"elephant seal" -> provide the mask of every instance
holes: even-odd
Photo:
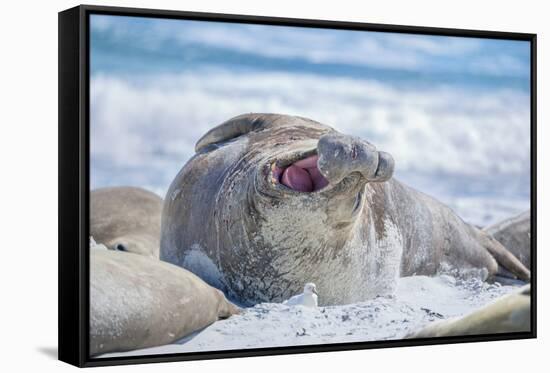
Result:
[[[222,292],[213,288],[193,274],[179,267],[137,254],[107,250],[90,250],[90,351],[91,355],[150,347],[171,343],[222,318],[226,318],[238,312],[238,308],[227,301]]]
[[[424,338],[489,334],[520,332],[529,332],[531,329],[531,310],[530,287],[529,284],[516,293],[507,295],[498,299],[492,303],[461,318],[446,320],[430,324],[419,331],[411,334],[406,338]]]
[[[516,216],[490,226],[483,229],[490,234],[511,252],[521,261],[523,265],[530,269],[531,267],[531,227],[530,210]]]
[[[436,200],[393,179],[394,160],[390,154],[379,151],[367,141],[338,133],[330,127],[306,118],[274,114],[246,114],[231,119],[206,133],[196,144],[196,153],[182,168],[167,191],[162,217],[160,258],[188,269],[214,286],[224,290],[228,297],[246,305],[262,302],[280,302],[299,292],[304,283],[314,282],[322,295],[321,305],[346,304],[393,292],[399,276],[436,274],[445,265],[463,269],[481,269],[489,275],[497,274],[501,266],[527,281],[531,274],[520,262],[492,237],[460,219],[452,210]]]
[[[109,187],[93,190],[90,194],[90,234],[99,244],[103,244],[112,250],[126,251],[148,256],[159,259],[161,211],[162,213],[162,199],[155,194],[144,189],[133,187]]]

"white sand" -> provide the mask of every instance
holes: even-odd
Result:
[[[518,286],[505,286],[486,284],[477,279],[459,280],[446,275],[437,277],[414,276],[400,279],[395,296],[388,298],[381,297],[368,301],[349,305],[322,307],[314,309],[299,306],[291,307],[282,304],[264,303],[246,309],[239,315],[217,322],[202,330],[173,344],[121,353],[104,354],[100,357],[143,355],[269,347],[399,339],[431,322],[466,314],[490,302],[496,298],[514,291]],[[318,300],[322,303],[322,293]]]

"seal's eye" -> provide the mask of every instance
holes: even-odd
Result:
[[[233,118],[215,127],[208,132],[201,138],[198,141],[195,146],[195,150],[197,153],[211,145],[227,141],[248,133],[254,131],[264,128],[269,118],[273,118],[275,114],[244,114]]]
[[[119,243],[115,245],[115,250],[120,251],[127,251],[127,247],[123,244]]]

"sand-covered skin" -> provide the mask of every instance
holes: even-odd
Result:
[[[173,344],[122,353],[105,354],[100,357],[160,354],[270,347],[398,339],[434,321],[460,316],[475,310],[501,296],[517,290],[520,286],[505,286],[484,283],[476,278],[461,280],[445,275],[436,277],[416,276],[399,279],[396,294],[392,297],[381,297],[371,300],[350,305],[321,307],[314,309],[299,306],[295,307],[272,303],[263,303],[243,310],[241,314],[217,322],[197,333]]]

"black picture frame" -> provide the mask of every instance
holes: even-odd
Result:
[[[58,72],[59,94],[59,271],[59,360],[81,367],[226,358],[380,348],[505,340],[536,338],[537,333],[536,312],[537,289],[536,230],[537,207],[536,198],[537,165],[536,156],[536,121],[537,117],[536,96],[537,89],[536,68],[536,34],[471,30],[319,20],[161,10],[81,5],[59,13],[59,68]],[[89,72],[89,18],[91,14],[99,14],[242,23],[388,32],[516,40],[529,41],[531,46],[531,188],[531,277],[531,331],[527,332],[469,336],[345,343],[320,345],[203,352],[127,357],[93,358],[89,356],[89,201],[89,89],[90,85]]]

